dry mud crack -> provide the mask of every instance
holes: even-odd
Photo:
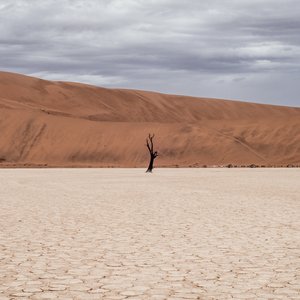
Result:
[[[153,174],[146,174],[140,169],[78,169],[18,170],[0,170],[0,299],[206,299],[300,299],[300,172],[296,169],[157,169]]]

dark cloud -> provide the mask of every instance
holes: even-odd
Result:
[[[298,0],[213,0],[209,1],[149,0],[30,0],[0,0],[0,52],[1,58],[0,69],[18,72],[50,79],[85,82],[110,87],[122,87],[154,90],[172,93],[247,100],[287,105],[300,105],[299,89],[300,69],[300,14]]]

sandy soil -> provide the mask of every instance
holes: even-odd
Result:
[[[0,170],[0,299],[207,299],[299,299],[300,295],[300,201],[299,197],[300,183],[300,171],[295,169],[156,169],[154,174],[145,174],[143,169],[70,169],[24,170]]]
[[[170,95],[134,90],[110,89],[75,83],[48,81],[12,73],[0,72],[0,167],[13,166],[104,167],[144,167],[148,162],[148,152],[145,146],[145,140],[149,133],[155,133],[155,147],[159,154],[156,165],[171,167],[177,165],[183,167],[209,165],[252,165],[277,166],[300,165],[300,108],[283,107],[217,99],[212,99]]]

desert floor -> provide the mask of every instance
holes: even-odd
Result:
[[[300,170],[294,169],[156,169],[153,174],[146,174],[140,169],[1,169],[0,177],[0,299],[191,299],[300,299]]]

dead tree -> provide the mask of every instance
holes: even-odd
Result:
[[[152,172],[153,168],[154,168],[153,164],[155,159],[158,155],[157,151],[154,151],[153,146],[153,142],[154,134],[152,135],[149,134],[147,139],[146,140],[146,145],[149,151],[150,156],[150,160],[148,168],[146,172]]]

